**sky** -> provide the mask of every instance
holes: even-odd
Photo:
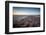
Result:
[[[40,8],[36,8],[26,7],[13,7],[13,14],[16,15],[40,15]]]

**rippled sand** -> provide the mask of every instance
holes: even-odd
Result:
[[[40,27],[40,15],[13,15],[13,28],[22,27]]]

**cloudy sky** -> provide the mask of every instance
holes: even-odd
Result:
[[[26,7],[13,7],[13,14],[16,15],[40,15],[40,8],[36,8]]]

